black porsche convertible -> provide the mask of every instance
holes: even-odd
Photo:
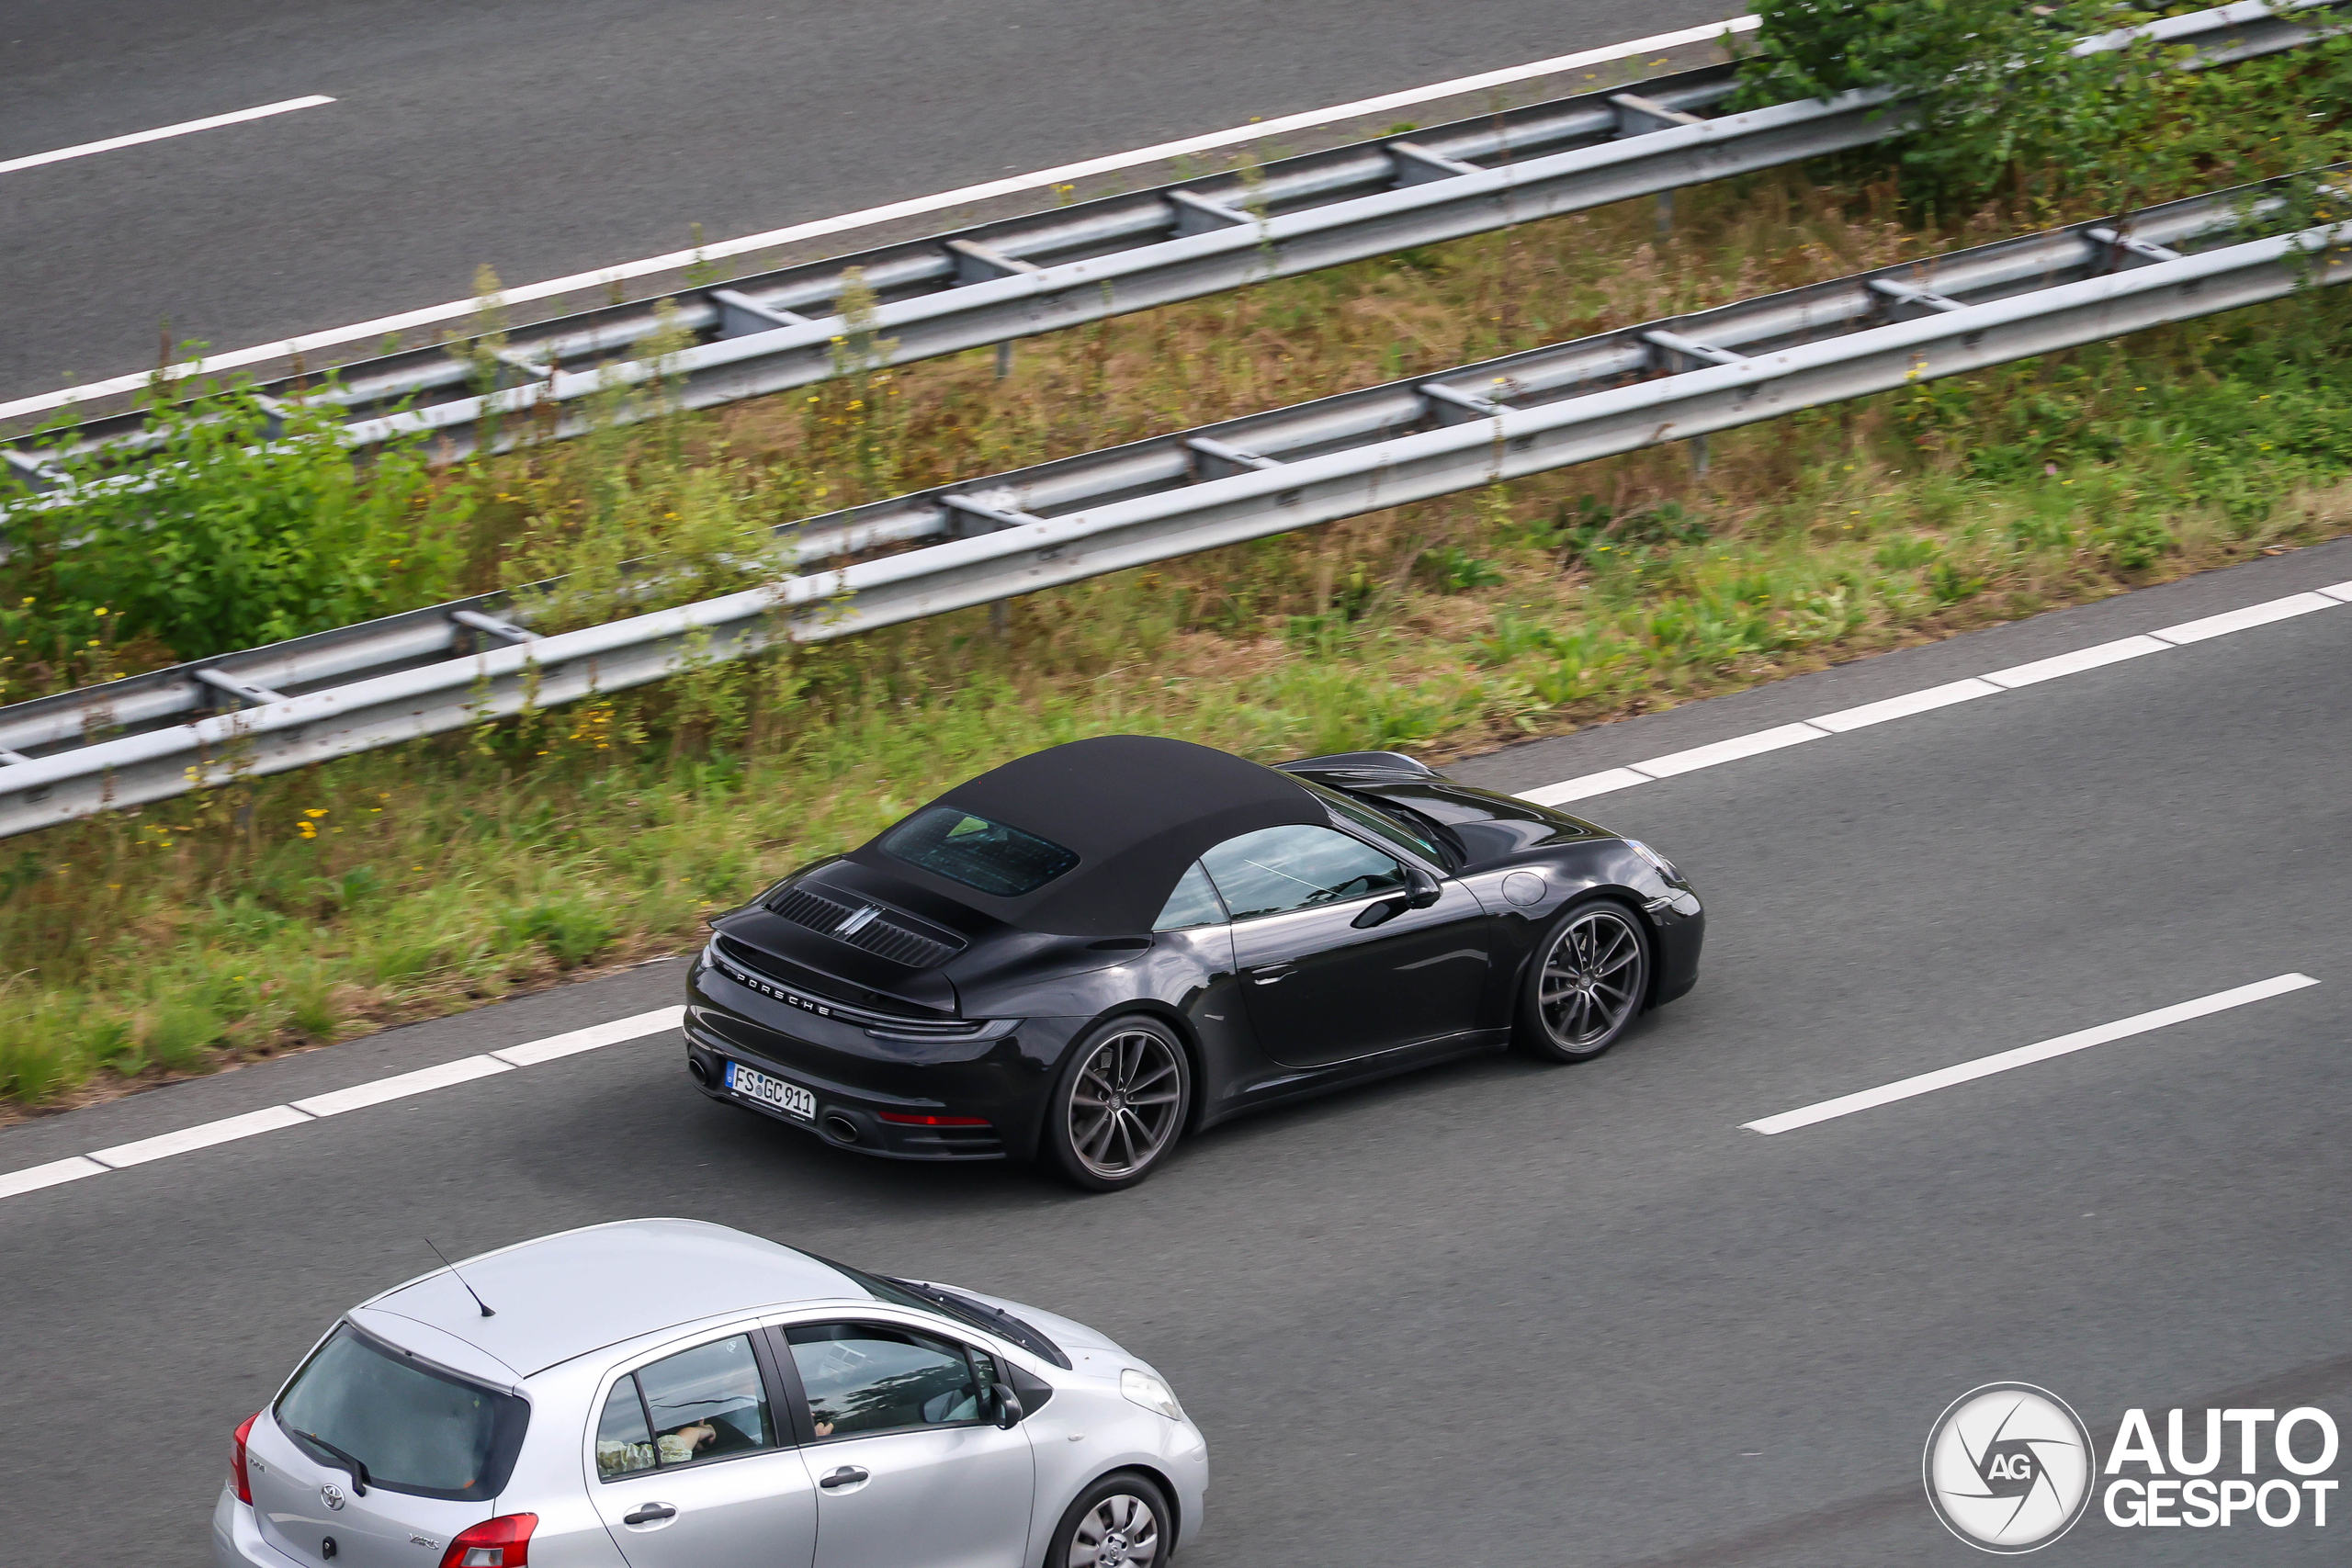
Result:
[[[684,1027],[690,1072],[705,1092],[865,1153],[907,1159],[1040,1158],[1085,1189],[1110,1190],[1143,1180],[1182,1134],[1313,1092],[1507,1043],[1559,1063],[1599,1056],[1640,1014],[1693,986],[1704,928],[1700,898],[1676,867],[1646,846],[1562,812],[1452,781],[1399,752],[1349,753],[1265,766],[1185,741],[1117,735],[1072,742],[1017,760],[958,786],[854,851],[806,867],[713,924],[715,935],[691,968]]]

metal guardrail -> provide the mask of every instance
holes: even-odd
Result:
[[[514,329],[492,356],[503,386],[482,389],[481,366],[440,347],[417,348],[345,367],[332,383],[289,376],[261,385],[264,396],[344,411],[355,447],[422,434],[446,457],[573,434],[662,408],[713,406],[830,378],[852,325],[841,311],[844,273],[854,268],[880,303],[858,330],[889,344],[888,363],[904,364],[1379,255],[1867,145],[1906,129],[1905,111],[1885,92],[1860,92],[1708,118],[1736,85],[1729,65],[1695,70],[1271,163],[1261,168],[1114,197]],[[2077,51],[2118,50],[2143,37],[2196,49],[2208,63],[2242,59],[2308,42],[2352,0],[2246,0],[2083,40]],[[68,486],[55,458],[104,446],[136,452],[146,415],[135,412],[94,419],[62,434],[0,446],[0,466],[36,491]],[[662,357],[626,357],[660,330],[691,334],[693,345]],[[612,409],[613,391],[653,382],[662,389],[635,411]]]
[[[480,598],[0,710],[0,837],[639,684],[786,640],[822,640],[1666,442],[2281,297],[2302,286],[2352,281],[2352,222],[2189,254],[2184,248],[2279,207],[2266,186],[2169,202],[2114,220],[1998,243],[1004,474],[809,519],[794,529],[804,558],[896,540],[944,537],[944,542],[660,612],[542,637],[500,615],[504,602]],[[175,716],[222,701],[253,705],[181,723]]]

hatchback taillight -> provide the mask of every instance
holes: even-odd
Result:
[[[256,1412],[254,1416],[249,1416],[234,1429],[232,1465],[232,1475],[236,1495],[240,1502],[250,1505],[253,1501],[248,1472],[247,1445],[250,1433],[260,1413]]]
[[[536,1514],[523,1513],[494,1517],[460,1531],[451,1541],[441,1562],[440,1568],[525,1568],[528,1561],[528,1542],[538,1519]]]

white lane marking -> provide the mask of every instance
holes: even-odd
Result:
[[[1543,806],[1559,806],[1842,732],[2089,670],[2185,644],[2246,630],[2352,601],[2352,581],[2121,639],[1793,723],[1520,792],[1517,797]]]
[[[1796,744],[1826,738],[1827,732],[1800,721],[1629,764],[1632,771],[1655,780],[1753,756]]]
[[[1988,673],[1983,679],[2001,687],[2010,689],[2086,671],[2136,657],[2166,650],[2171,645],[2145,636],[2136,636]]]
[[[1770,1135],[1786,1132],[2095,1046],[2219,1012],[2318,984],[2317,979],[2300,974],[2290,974],[1974,1060],[1743,1124],[1746,1129]]]
[[[1997,694],[2002,689],[1982,679],[1971,678],[1813,717],[1808,723],[1820,728],[1839,733],[1932,710],[1978,697]]]
[[[489,1055],[479,1055],[379,1079],[291,1103],[293,1108],[311,1117],[326,1117],[513,1070],[512,1066]]]
[[[112,1169],[141,1164],[242,1138],[305,1123],[314,1118],[289,1106],[278,1105],[149,1138],[91,1152],[90,1158]]]
[[[663,254],[506,289],[500,296],[509,305],[556,298],[689,266],[954,208],[1434,100],[1748,32],[1761,24],[1755,16],[1743,15],[1725,21],[1669,32],[1087,160]],[[469,298],[211,356],[174,367],[170,376],[209,375],[467,318],[482,308],[480,299]],[[137,390],[148,385],[154,372],[141,372],[0,404],[0,420],[43,412],[77,401]]]
[[[678,1005],[523,1043],[501,1051],[396,1075],[285,1105],[279,1105],[17,1171],[0,1174],[0,1200],[107,1170],[147,1162],[466,1082],[597,1048],[667,1032],[681,1025],[684,1009]]]
[[[2150,636],[2172,645],[2187,644],[2250,628],[2315,611],[2335,607],[2338,601],[2318,592],[2305,592],[2154,631]]]
[[[1616,768],[1587,775],[1523,793],[1520,797],[1543,806],[1557,806],[1652,781],[1648,775],[1625,768]]]
[[[84,1156],[76,1156],[0,1176],[0,1199],[46,1188],[85,1177],[102,1173],[108,1168]]]
[[[684,1007],[674,1006],[490,1053],[491,1056],[514,1066],[528,1066],[614,1043],[677,1028],[683,1024]]]
[[[238,123],[249,121],[335,102],[332,96],[313,95],[245,109],[0,162],[0,175]]]

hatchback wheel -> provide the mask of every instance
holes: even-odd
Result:
[[[1083,1492],[1063,1517],[1050,1545],[1046,1568],[1159,1568],[1172,1554],[1172,1512],[1160,1488],[1149,1479],[1129,1472],[1102,1477]]]
[[[1600,1055],[1618,1040],[1638,1014],[1648,987],[1649,942],[1638,917],[1616,903],[1596,900],[1564,911],[1545,934],[1523,986],[1517,1033],[1518,1042],[1530,1053],[1554,1061],[1582,1061]]]
[[[1070,1181],[1093,1191],[1114,1190],[1141,1182],[1173,1144],[1183,1125],[1191,1098],[1190,1069],[1183,1047],[1168,1026],[1144,1017],[1129,1017],[1101,1025],[1074,1048],[1049,1106],[1045,1139],[1055,1163]]]

